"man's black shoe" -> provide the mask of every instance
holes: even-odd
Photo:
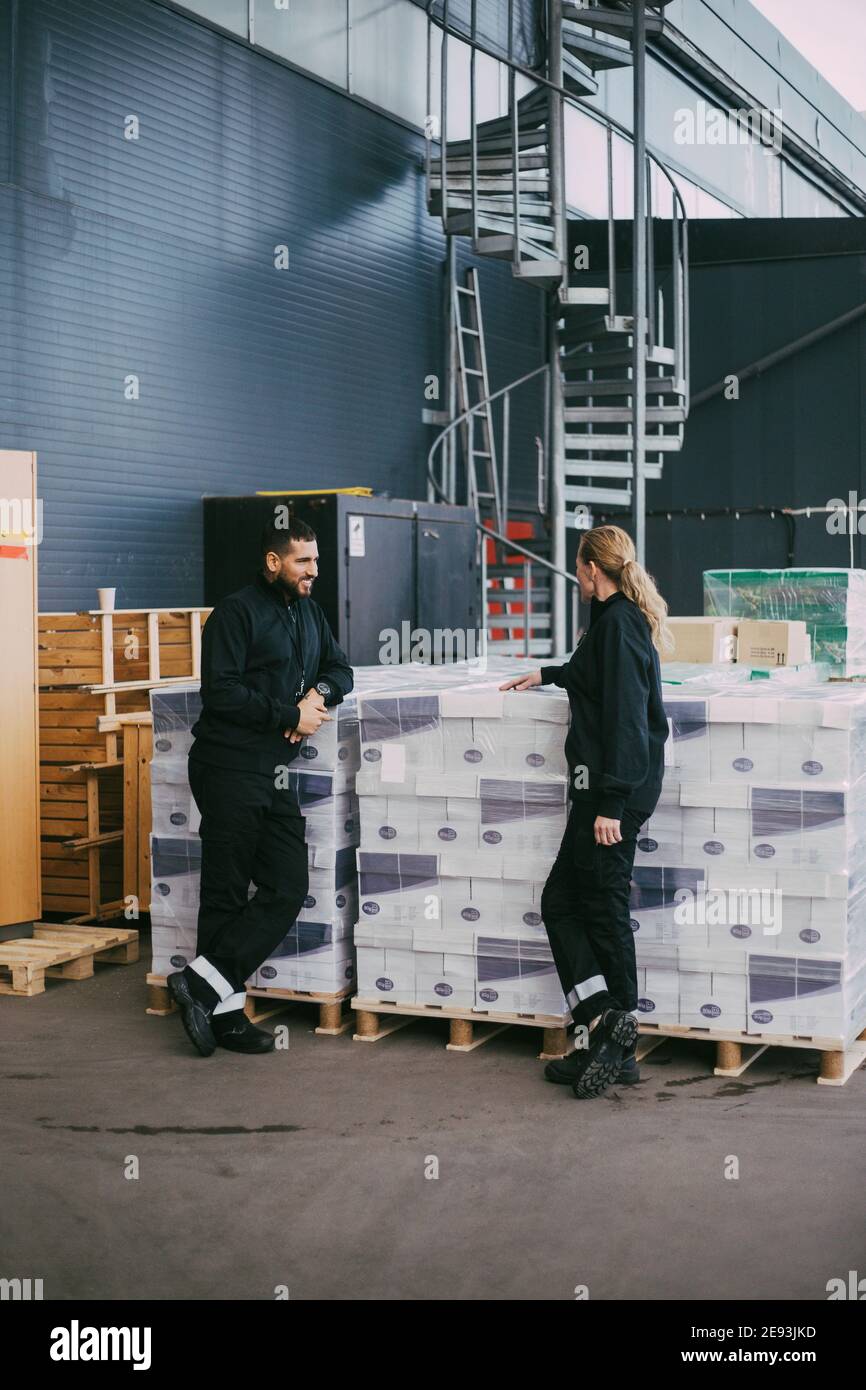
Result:
[[[188,981],[183,971],[169,974],[166,982],[170,994],[180,1011],[183,1025],[189,1039],[202,1056],[209,1056],[215,1051],[216,1043],[211,1024],[211,1016],[207,1007],[195,998],[191,992]]]
[[[638,1032],[638,1023],[633,1015],[624,1011],[610,1008],[606,1010],[590,1038],[590,1045],[586,1062],[572,1086],[575,1098],[598,1098],[617,1080],[625,1058],[633,1052]]]
[[[545,1079],[555,1084],[574,1085],[584,1068],[589,1056],[588,1049],[576,1049],[565,1058],[552,1060],[546,1065],[544,1073]],[[624,1057],[614,1083],[618,1085],[635,1085],[640,1079],[640,1068],[633,1052]]]
[[[248,1054],[262,1054],[275,1050],[275,1039],[273,1035],[253,1025],[242,1010],[233,1011],[224,1015],[214,1015],[212,1019],[213,1029],[217,1045],[231,1051]]]

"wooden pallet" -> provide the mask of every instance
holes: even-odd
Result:
[[[472,1051],[511,1026],[527,1026],[541,1029],[543,1033],[540,1060],[552,1060],[564,1056],[568,1051],[567,1032],[572,1019],[550,1015],[498,1013],[424,1004],[402,1004],[398,1001],[367,1000],[356,996],[351,1002],[357,1013],[357,1031],[354,1035],[355,1042],[375,1042],[408,1025],[418,1018],[441,1018],[449,1021],[449,1039],[445,1050],[461,1052]]]
[[[0,994],[27,997],[45,993],[45,977],[80,980],[93,977],[95,961],[128,964],[138,961],[139,946],[137,930],[119,928],[71,927],[61,924],[34,923],[33,938],[17,938],[0,942]]]
[[[334,993],[309,992],[266,987],[262,988],[248,988],[245,1012],[252,1022],[258,1023],[284,1010],[293,1003],[315,1004],[319,1009],[319,1023],[315,1030],[316,1034],[326,1036],[340,1036],[353,1025],[352,1015],[344,1012],[344,1005],[350,999],[351,990]],[[154,1016],[166,1016],[177,1010],[169,993],[164,976],[148,974],[146,978],[148,989],[148,1005],[145,1012]],[[258,1004],[253,1001],[261,999],[267,1003]]]
[[[42,869],[42,911],[70,913],[74,922],[102,921],[122,915],[129,893],[139,898],[139,911],[148,909],[149,867],[142,862],[142,846],[147,846],[150,826],[149,797],[144,811],[141,735],[125,726],[148,715],[150,689],[199,678],[201,629],[210,609],[181,608],[39,614],[38,623]],[[125,823],[131,805],[135,805],[132,846]]]
[[[818,1085],[842,1086],[866,1059],[866,1030],[846,1048],[841,1045],[839,1039],[758,1034],[733,1031],[727,1032],[641,1023],[636,1054],[640,1061],[669,1039],[689,1039],[714,1043],[716,1047],[715,1076],[739,1078],[755,1060],[770,1048],[777,1047],[817,1050],[820,1054]]]

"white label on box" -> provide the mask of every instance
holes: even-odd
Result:
[[[381,782],[401,783],[405,781],[406,755],[405,745],[401,743],[393,743],[387,742],[382,744],[381,753]]]

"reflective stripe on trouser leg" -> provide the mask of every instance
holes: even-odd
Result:
[[[572,1010],[578,1007],[581,1002],[599,993],[607,993],[607,986],[604,976],[597,975],[575,985],[567,994],[566,1001]]]
[[[243,1010],[246,1002],[246,996],[245,992],[236,992],[221,1001],[213,1010],[213,1015],[218,1016],[230,1012]]]
[[[201,955],[196,957],[190,964],[188,968],[194,971],[219,995],[220,1001],[226,1000],[235,992],[232,986],[224,977],[211,963],[206,956]]]

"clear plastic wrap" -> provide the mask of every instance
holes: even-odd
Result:
[[[866,673],[866,571],[859,569],[790,569],[773,570],[720,570],[704,572],[704,615],[753,619],[804,620],[812,642],[813,661],[831,664],[837,674],[850,675]]]
[[[792,1033],[851,1040],[862,1027],[866,1000],[866,692],[860,685],[719,685],[665,688],[665,704],[671,728],[662,798],[638,837],[632,893],[632,924],[642,976],[641,1011],[657,1022],[777,1035]]]

